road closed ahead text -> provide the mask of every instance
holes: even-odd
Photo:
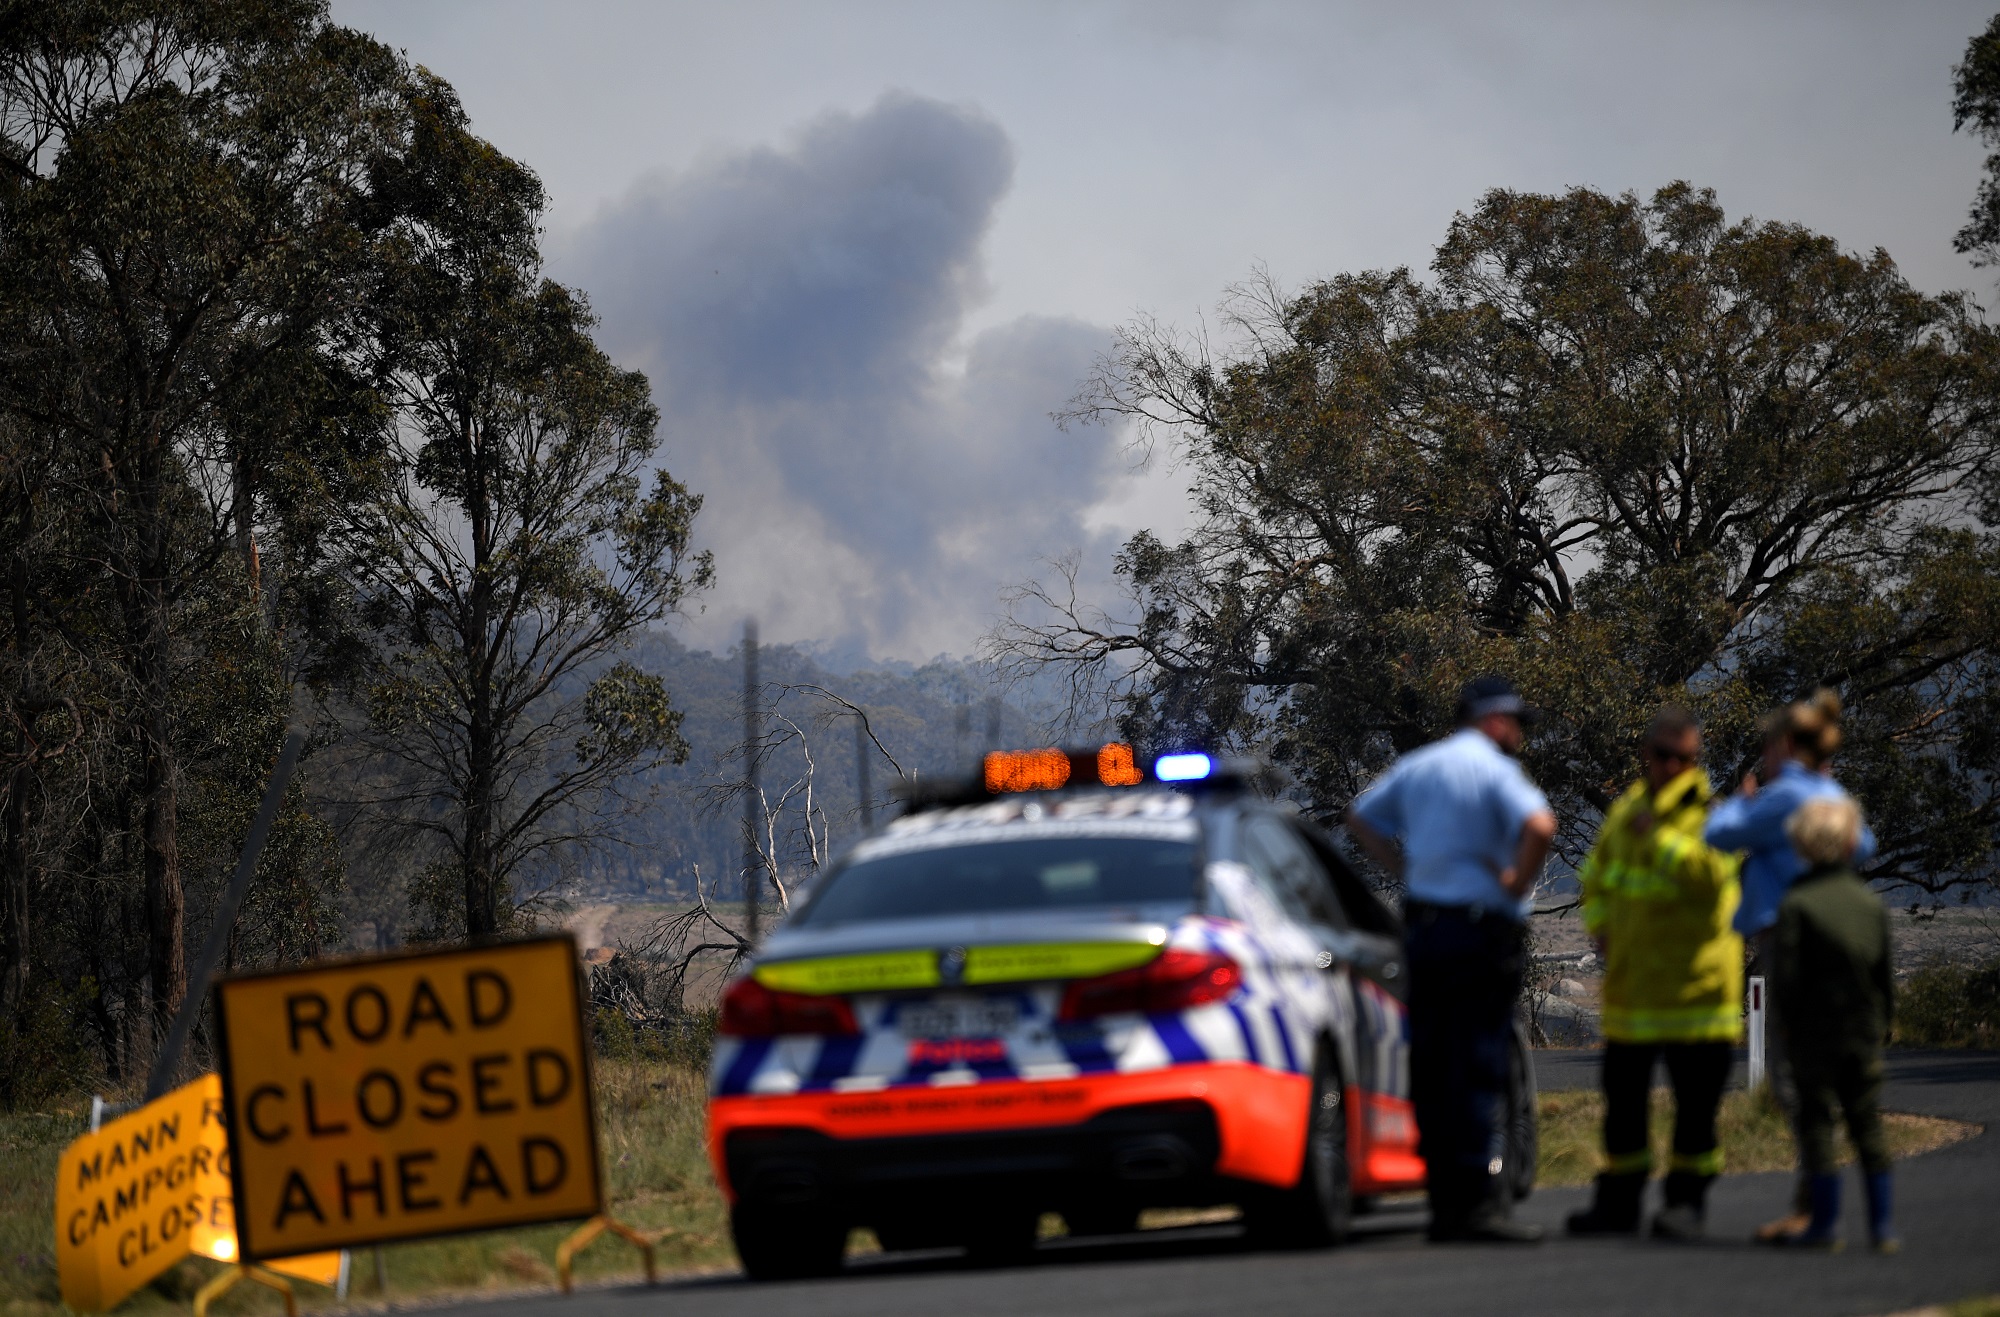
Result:
[[[247,1258],[590,1215],[600,1210],[600,1193],[573,947],[566,938],[544,940],[231,980],[218,989],[226,1041],[224,1076],[234,1137],[239,1233]]]

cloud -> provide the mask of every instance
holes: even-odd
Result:
[[[1034,573],[1038,560],[1104,539],[1084,530],[1085,515],[1124,470],[1115,437],[1092,427],[1059,432],[1047,416],[1068,398],[1110,338],[1107,330],[1066,318],[1024,317],[965,338],[964,322],[985,295],[981,246],[1013,176],[1013,149],[1001,128],[978,113],[927,99],[892,95],[861,114],[826,113],[783,148],[760,148],[675,174],[647,177],[566,241],[556,271],[588,292],[603,321],[602,342],[621,361],[648,371],[663,414],[663,460],[706,498],[699,534],[716,550],[721,584],[691,633],[699,643],[719,643],[751,612],[773,638],[817,640],[905,658],[968,649],[996,614],[1001,587]]]

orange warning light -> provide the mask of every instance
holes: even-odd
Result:
[[[1107,743],[1097,752],[1097,772],[1099,781],[1106,786],[1129,786],[1141,784],[1144,775],[1137,765],[1133,746],[1123,743]]]
[[[995,793],[1052,790],[1062,787],[1069,781],[1071,768],[1069,755],[1055,747],[1023,751],[997,751],[988,753],[984,759],[984,780],[987,791]]]

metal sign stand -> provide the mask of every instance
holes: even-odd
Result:
[[[640,1250],[643,1256],[648,1286],[657,1283],[655,1240],[607,1215],[600,1215],[591,1218],[561,1243],[556,1250],[557,1269],[563,1293],[572,1293],[572,1265],[574,1256],[605,1232],[613,1233]]]
[[[290,1283],[282,1277],[258,1267],[239,1265],[221,1272],[202,1286],[193,1299],[193,1317],[207,1317],[209,1305],[240,1283],[247,1279],[277,1291],[283,1296],[287,1317],[298,1317],[298,1308],[294,1291]]]

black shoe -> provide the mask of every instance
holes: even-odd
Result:
[[[1543,1240],[1545,1232],[1541,1226],[1516,1220],[1508,1213],[1496,1209],[1482,1208],[1470,1215],[1456,1239],[1468,1242],[1519,1244],[1538,1244]]]
[[[1567,1233],[1573,1236],[1637,1235],[1640,1227],[1641,1202],[1646,1184],[1644,1172],[1629,1174],[1601,1174],[1597,1177],[1592,1205],[1587,1209],[1571,1213],[1566,1222]]]

